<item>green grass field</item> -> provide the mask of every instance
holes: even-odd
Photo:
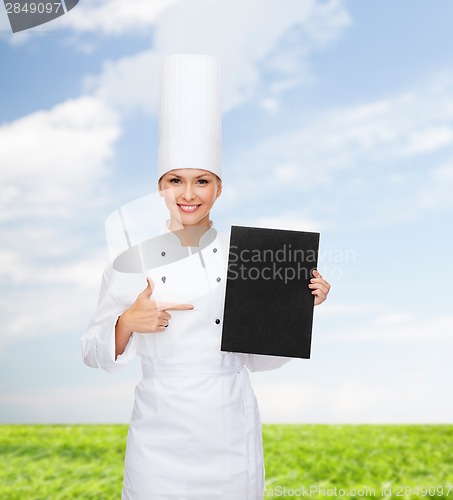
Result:
[[[435,497],[453,500],[453,425],[263,425],[267,490],[264,498],[390,498],[401,499]],[[0,500],[77,499],[120,499],[127,425],[0,425]]]

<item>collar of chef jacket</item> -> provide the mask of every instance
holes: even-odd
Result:
[[[135,245],[120,254],[113,262],[113,267],[116,271],[124,273],[140,273],[183,260],[198,252],[203,265],[203,260],[201,252],[215,241],[217,237],[217,232],[212,223],[210,228],[200,237],[199,243],[199,247],[192,247],[182,246],[179,237],[172,231],[168,227],[168,220],[161,231],[160,235]]]

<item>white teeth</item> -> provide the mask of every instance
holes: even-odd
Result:
[[[180,205],[182,209],[189,211],[194,211],[198,206],[199,205],[190,206]]]

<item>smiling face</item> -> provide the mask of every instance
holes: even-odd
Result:
[[[162,176],[158,183],[160,191],[164,190],[171,189],[174,197],[174,203],[169,196],[165,196],[165,200],[170,212],[170,230],[180,229],[181,225],[186,226],[210,226],[209,217],[210,210],[221,193],[222,189],[222,182],[216,175],[209,171],[200,169],[188,168],[183,169],[175,169],[168,172]]]

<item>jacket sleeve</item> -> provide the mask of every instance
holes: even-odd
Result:
[[[290,361],[297,358],[286,357],[265,355],[253,354],[244,354],[244,363],[251,372],[273,370],[279,368]]]
[[[115,359],[115,329],[116,323],[120,315],[127,309],[126,305],[120,303],[113,298],[112,293],[112,275],[113,269],[110,263],[104,269],[97,308],[87,328],[87,332],[80,338],[83,362],[87,365],[94,368],[101,368],[108,372],[114,372],[121,368],[135,357],[137,353],[135,337],[135,333],[132,334],[125,348],[124,352]]]

